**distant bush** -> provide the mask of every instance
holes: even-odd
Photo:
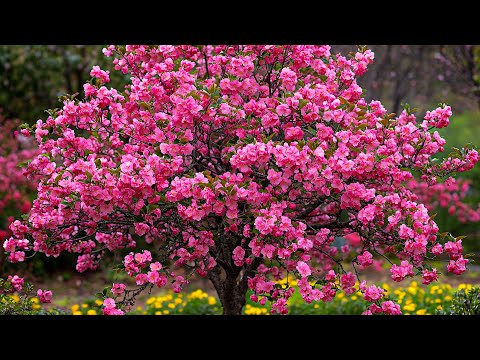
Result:
[[[461,289],[453,295],[453,298],[451,306],[448,310],[444,311],[439,311],[438,314],[455,315],[480,315],[480,287],[473,287],[471,288]]]

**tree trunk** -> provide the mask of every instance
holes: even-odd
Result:
[[[209,278],[214,285],[223,308],[223,315],[241,315],[243,307],[246,301],[246,293],[248,288],[247,283],[247,278],[244,273],[241,277],[241,268],[224,270],[217,265],[209,274]]]

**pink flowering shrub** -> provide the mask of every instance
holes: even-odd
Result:
[[[33,159],[39,153],[33,142],[19,132],[20,121],[5,120],[0,113],[0,241],[3,243],[12,234],[8,226],[13,222],[15,217],[25,214],[30,210],[32,204],[29,196],[35,192],[37,183],[36,179],[29,180],[23,175],[23,171],[17,164]],[[14,260],[19,261],[23,260],[24,254],[20,249],[10,260]]]
[[[417,196],[417,201],[424,204],[430,212],[438,208],[443,208],[447,209],[450,216],[454,216],[462,223],[470,222],[474,223],[480,221],[480,204],[472,206],[465,202],[470,186],[470,180],[449,178],[444,182],[437,183],[433,185],[428,183],[414,180],[409,181],[408,185]]]
[[[121,314],[130,309],[141,290],[169,286],[178,293],[194,274],[208,277],[217,290],[225,314],[240,314],[248,287],[253,291],[251,299],[262,304],[272,301],[272,312],[287,314],[287,301],[295,289],[275,282],[288,275],[297,276],[300,293],[306,302],[333,300],[340,288],[351,294],[359,290],[371,304],[366,313],[400,314],[400,307],[386,297],[382,289],[362,283],[358,289],[355,284],[357,266],[371,266],[373,255],[400,260],[390,269],[396,281],[421,273],[427,283],[436,279],[428,261],[443,248],[450,256],[449,272],[462,273],[468,260],[461,255],[461,244],[450,235],[438,236],[438,225],[429,216],[428,209],[407,186],[413,171],[422,173],[422,180],[433,184],[437,178],[471,169],[478,160],[478,152],[466,147],[439,164],[432,161],[433,154],[443,151],[445,142],[434,128],[448,125],[449,107],[443,106],[429,113],[420,123],[407,109],[399,115],[389,114],[379,101],[366,102],[356,80],[373,60],[374,54],[364,47],[350,57],[331,54],[329,46],[108,46],[103,53],[113,57],[114,69],[131,75],[131,83],[123,89],[108,88],[109,72],[94,67],[91,81],[84,85],[85,100],[65,100],[62,109],[53,111],[47,119],[38,121],[30,130],[40,146],[40,154],[27,166],[28,177],[41,176],[37,197],[26,221],[14,221],[11,226],[14,235],[5,242],[12,262],[23,260],[23,252],[34,251],[55,257],[64,251],[78,254],[77,271],[95,270],[105,253],[131,248],[119,267],[135,280],[138,288],[128,289],[118,283],[103,293],[105,314]],[[350,244],[340,251],[333,243],[335,238],[353,233],[361,252],[353,259],[351,272],[341,264]]]

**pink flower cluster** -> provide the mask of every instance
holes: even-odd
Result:
[[[444,107],[439,107],[436,109],[432,111],[427,111],[425,116],[424,118],[427,122],[428,127],[429,126],[433,126],[437,128],[441,128],[445,127],[449,125],[449,118],[452,114],[451,107],[449,106],[442,106]]]
[[[103,314],[106,315],[124,315],[124,311],[116,307],[118,306],[113,298],[106,298],[103,303]]]
[[[9,275],[7,281],[9,281],[10,282],[12,287],[17,291],[21,291],[23,288],[25,282],[23,278],[22,278],[17,275],[12,275],[14,276]]]
[[[53,295],[52,291],[48,290],[45,290],[39,289],[38,288],[37,295],[42,303],[50,303],[52,299],[52,295]]]
[[[4,243],[12,261],[21,261],[30,250],[56,257],[63,252],[78,253],[77,270],[95,269],[105,254],[119,250],[137,248],[125,257],[121,268],[136,281],[139,290],[170,284],[176,292],[196,274],[209,277],[225,305],[225,284],[233,284],[244,292],[249,287],[254,293],[251,298],[262,303],[271,298],[273,312],[287,313],[287,301],[295,289],[276,286],[276,281],[291,273],[299,278],[299,290],[305,302],[331,301],[342,288],[350,295],[357,291],[353,273],[334,269],[347,255],[354,242],[362,249],[351,265],[366,267],[376,263],[372,253],[400,259],[401,265],[391,266],[392,279],[399,281],[419,270],[426,282],[434,280],[436,274],[425,265],[426,257],[441,251],[443,245],[437,238],[438,228],[417,195],[404,185],[413,178],[412,171],[422,172],[428,181],[471,168],[478,160],[478,152],[469,148],[437,165],[430,158],[444,149],[445,140],[428,128],[431,123],[440,128],[448,123],[449,108],[437,109],[421,124],[405,110],[399,115],[389,114],[379,101],[366,101],[356,80],[373,60],[373,53],[364,48],[348,57],[331,53],[331,47],[314,45],[162,46],[128,45],[103,49],[106,56],[114,56],[114,69],[130,76],[131,82],[123,89],[106,88],[111,74],[96,67],[91,72],[93,79],[84,86],[86,99],[65,101],[62,108],[28,130],[39,143],[40,151],[24,172],[31,179],[39,175],[38,194],[27,220],[11,225],[13,234]],[[364,296],[373,302],[368,312],[400,314],[399,305],[383,300],[383,291],[365,285]],[[444,250],[453,255],[449,268],[459,274],[467,261],[449,246]],[[106,298],[104,313],[124,312]],[[337,248],[334,240],[350,235],[349,243]],[[130,292],[118,284],[111,291],[116,295]]]
[[[391,277],[393,281],[399,282],[405,279],[405,277],[414,276],[413,267],[413,265],[409,264],[409,262],[405,260],[402,260],[400,266],[393,264],[391,268],[390,267]]]

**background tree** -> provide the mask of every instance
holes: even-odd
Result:
[[[93,65],[107,66],[108,62],[101,53],[102,45],[0,45],[0,106],[3,110],[4,116],[8,119],[19,118],[23,121],[33,124],[40,118],[44,117],[46,108],[54,108],[58,106],[58,97],[67,93],[72,94],[83,91],[83,85],[89,78],[89,72]],[[120,75],[112,80],[118,83],[124,80],[120,73]]]

